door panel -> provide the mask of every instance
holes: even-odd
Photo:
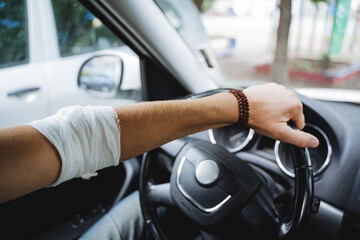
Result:
[[[44,84],[43,71],[41,64],[28,64],[23,66],[13,67],[10,69],[3,69],[0,73],[0,127],[14,126],[16,125],[23,124],[36,119],[40,119],[47,116],[49,108],[46,100],[47,98],[46,93],[45,95],[46,88]]]
[[[123,87],[129,86],[140,89],[140,72],[138,56],[134,53],[108,29],[93,15],[79,3],[75,0],[50,0],[49,5],[46,28],[54,31],[55,40],[49,42],[51,49],[56,49],[55,53],[52,52],[53,56],[49,56],[49,60],[46,65],[46,75],[49,83],[51,110],[52,114],[62,107],[72,105],[115,105],[128,104],[136,101],[125,98],[103,98],[92,96],[78,88],[77,84],[78,80],[78,75],[81,67],[87,60],[93,56],[103,54],[116,54],[122,56],[124,65]]]
[[[97,53],[92,53],[90,54],[84,54],[76,56],[68,57],[48,62],[46,67],[49,81],[51,112],[54,113],[59,109],[66,106],[75,105],[106,105],[111,106],[135,103],[135,99],[117,98],[103,98],[91,96],[80,89],[77,84],[78,74],[83,63]],[[124,60],[124,66],[123,83],[134,81],[140,82],[139,63],[137,59],[133,56],[128,56],[128,58]],[[112,50],[111,52],[116,52],[116,50]],[[109,51],[105,52],[109,54]]]
[[[34,29],[34,25],[37,21],[37,15],[28,10],[32,9],[32,5],[31,1],[17,0],[12,1],[9,0],[0,2],[0,24],[1,22],[0,34],[0,127],[7,127],[26,123],[32,120],[42,118],[47,116],[49,112],[49,107],[47,99],[47,87],[44,81],[44,73],[42,63],[38,61],[42,50],[38,48],[39,36],[33,33]]]

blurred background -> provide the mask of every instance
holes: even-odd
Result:
[[[250,1],[236,0],[193,0],[201,13],[203,23],[211,39],[211,44],[226,77],[227,81],[253,82],[258,81],[276,81],[294,87],[330,87],[354,89],[360,89],[360,0],[254,0]]]

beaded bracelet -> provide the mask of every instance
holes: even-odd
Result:
[[[238,103],[239,111],[239,118],[237,124],[240,126],[245,126],[248,124],[249,118],[249,105],[248,100],[246,96],[243,92],[242,90],[235,89],[228,91],[231,93],[236,97]]]

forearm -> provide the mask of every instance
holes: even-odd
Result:
[[[115,108],[119,115],[121,130],[121,160],[125,160],[150,150],[170,141],[193,133],[212,128],[228,125],[236,122],[238,118],[237,104],[235,98],[229,93],[222,93],[194,100],[177,100],[153,102],[141,103],[133,105],[120,107]]]
[[[141,103],[115,108],[120,118],[121,134],[121,156],[121,160],[125,160],[143,153],[159,146],[174,139],[193,133],[210,128],[227,125],[237,121],[236,99],[228,93],[223,93],[201,99],[191,100],[177,100]],[[13,128],[0,129],[0,203],[23,195],[54,183],[59,178],[62,166],[62,162],[69,159],[62,159],[54,145],[41,133],[31,126],[21,126]],[[63,149],[68,152],[79,150],[77,149]],[[91,158],[85,161],[92,161]]]
[[[52,183],[60,176],[61,160],[54,146],[39,132],[35,129],[29,126],[19,126],[19,127],[0,129],[0,203],[20,196],[32,191],[34,191]]]

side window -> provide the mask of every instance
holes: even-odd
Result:
[[[57,33],[60,55],[63,57],[100,50],[118,47],[124,45],[112,32],[103,25],[101,21],[92,14],[78,2],[74,0],[52,0],[52,3]]]
[[[0,1],[0,68],[15,65],[25,64],[29,61],[29,57],[27,16],[26,1],[24,0],[7,0],[3,1]]]

